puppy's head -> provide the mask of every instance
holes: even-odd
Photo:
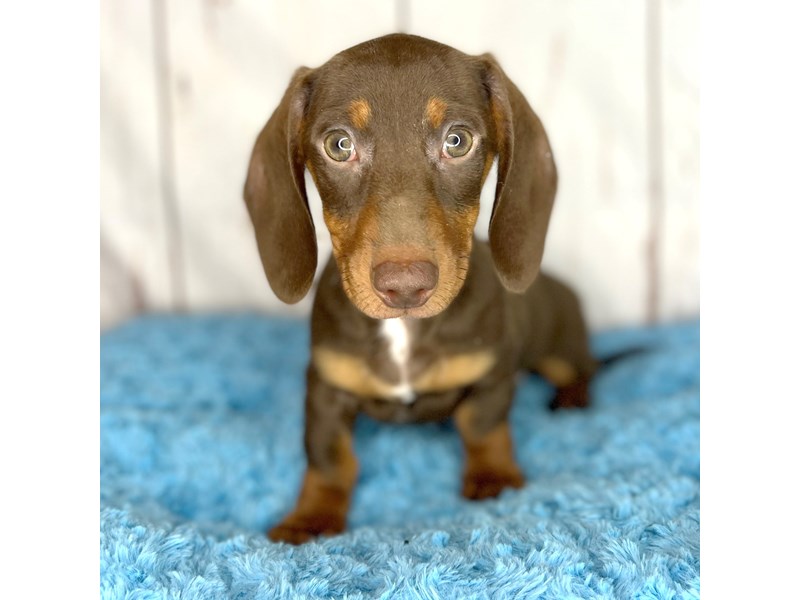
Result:
[[[298,69],[281,102],[255,142],[245,189],[245,200],[255,228],[260,255],[270,285],[279,298],[292,304],[305,296],[312,283],[317,260],[315,235],[306,197],[303,171],[308,168],[320,192],[325,220],[346,294],[361,311],[374,318],[429,317],[441,312],[456,297],[466,277],[481,189],[495,156],[498,160],[498,179],[489,232],[492,255],[498,275],[508,289],[521,293],[532,283],[538,272],[556,186],[556,172],[545,130],[523,97],[490,55],[470,56],[432,41],[409,35],[390,35],[345,50],[317,69]]]

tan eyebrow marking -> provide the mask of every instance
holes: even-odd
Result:
[[[371,115],[371,109],[369,103],[364,99],[357,99],[350,103],[348,111],[350,119],[354,126],[358,129],[365,129]]]
[[[437,97],[431,97],[426,106],[425,115],[426,118],[434,128],[440,127],[444,119],[448,105],[445,101]]]

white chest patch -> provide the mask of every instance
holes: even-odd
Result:
[[[390,359],[397,365],[400,376],[400,382],[391,390],[398,400],[405,403],[411,403],[416,399],[408,374],[408,364],[411,346],[410,333],[406,324],[401,318],[385,319],[381,325],[381,335],[388,341],[388,350]]]

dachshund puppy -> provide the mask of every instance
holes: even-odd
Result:
[[[315,232],[307,201],[303,172],[308,169],[320,193],[325,223],[331,235],[333,254],[319,281],[311,317],[311,359],[307,372],[305,443],[308,466],[295,509],[268,534],[271,539],[295,543],[343,531],[358,468],[351,432],[357,413],[399,423],[453,418],[466,450],[462,495],[474,500],[497,496],[505,487],[520,488],[525,481],[514,456],[508,418],[518,369],[536,370],[557,388],[553,407],[582,407],[588,404],[588,382],[596,367],[588,348],[587,332],[576,297],[567,287],[539,271],[558,178],[551,150],[540,120],[491,55],[471,56],[421,37],[398,34],[372,40],[341,52],[318,69],[299,68],[280,103],[256,140],[244,192],[268,283],[282,301],[293,304],[309,293],[318,260]],[[473,239],[481,189],[495,159],[499,169],[487,244]]]

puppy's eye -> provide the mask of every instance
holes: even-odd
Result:
[[[355,159],[356,155],[355,146],[352,141],[344,131],[336,131],[325,137],[324,146],[327,155],[332,159],[339,162],[343,162]]]
[[[472,146],[473,142],[472,135],[467,131],[463,129],[453,129],[449,131],[443,145],[443,152],[445,157],[454,158],[461,157],[468,153]]]

